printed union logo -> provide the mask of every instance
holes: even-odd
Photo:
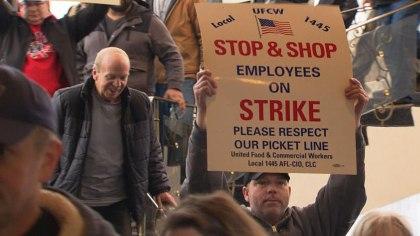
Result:
[[[336,163],[332,165],[333,167],[337,168],[344,167],[344,165],[337,163]]]
[[[268,19],[261,18],[257,18],[258,25],[259,31],[260,36],[266,34],[280,34],[284,35],[293,36],[293,32],[291,27],[290,22],[284,21],[279,21]]]

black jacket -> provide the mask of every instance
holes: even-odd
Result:
[[[121,96],[122,115],[121,120],[124,154],[124,168],[129,206],[132,215],[136,221],[140,220],[144,212],[147,191],[155,195],[170,190],[164,163],[163,162],[161,148],[154,131],[152,111],[149,99],[145,93],[126,87]],[[80,183],[87,153],[92,121],[92,89],[94,89],[94,80],[90,77],[85,83],[68,88],[58,90],[53,97],[53,104],[56,108],[58,119],[58,132],[62,140],[64,148],[57,171],[56,177],[52,180],[52,185],[71,193],[77,197],[80,196]]]
[[[249,212],[254,219],[272,235],[281,236],[344,236],[358,216],[366,201],[366,193],[364,185],[365,179],[364,157],[365,145],[360,129],[356,134],[356,143],[357,175],[330,175],[328,182],[319,192],[314,203],[304,207],[288,207],[282,219],[277,225],[273,226]],[[227,190],[227,182],[224,172],[212,171],[207,171],[207,150],[206,131],[199,129],[195,123],[190,139],[186,168],[186,178],[183,184],[182,195],[207,193],[219,190]]]
[[[90,33],[104,17],[108,9],[108,5],[99,5],[93,4],[80,11],[75,15],[70,17],[66,16],[58,20],[52,16],[45,19],[41,26],[43,32],[47,38],[53,45],[58,55],[59,61],[63,69],[63,73],[62,77],[63,81],[67,81],[68,85],[74,85],[81,82],[76,73],[75,54],[77,42]],[[3,63],[22,70],[25,60],[26,54],[30,44],[34,37],[28,24],[22,17],[8,13],[4,6],[0,5],[0,64]]]

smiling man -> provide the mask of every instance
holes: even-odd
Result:
[[[58,112],[58,130],[64,145],[64,152],[61,157],[56,177],[52,183],[56,187],[67,191],[79,198],[82,202],[96,210],[106,219],[112,223],[118,233],[122,235],[131,235],[131,217],[138,223],[143,215],[147,191],[157,197],[157,202],[164,202],[175,205],[175,200],[168,192],[170,188],[161,153],[160,145],[156,137],[153,125],[152,111],[148,96],[144,93],[127,87],[130,68],[130,61],[127,54],[120,48],[110,47],[101,50],[97,55],[94,64],[91,77],[83,84],[57,91],[53,98],[54,103]]]

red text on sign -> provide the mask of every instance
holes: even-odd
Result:
[[[289,57],[300,57],[304,58],[305,57],[309,58],[313,57],[318,58],[331,58],[332,54],[332,53],[337,51],[337,47],[335,44],[331,43],[311,43],[293,42],[289,42],[285,44],[287,49],[289,49],[287,53]]]
[[[241,110],[240,117],[242,120],[247,121],[254,119],[254,115],[256,120],[285,121],[293,121],[316,122],[320,121],[319,115],[320,109],[320,101],[295,101],[283,100],[285,101],[277,100],[257,99],[253,100],[247,99],[242,99],[240,102],[240,106]],[[268,116],[266,119],[265,114],[268,108]]]
[[[219,39],[214,41],[215,49],[215,53],[219,55],[232,55],[253,56],[257,56],[257,52],[261,50],[263,46],[262,42],[258,41],[235,40],[223,40]]]

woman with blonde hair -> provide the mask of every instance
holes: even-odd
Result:
[[[161,236],[208,236],[212,235],[223,236],[263,236],[267,235],[264,229],[248,215],[244,209],[235,202],[227,193],[219,191],[208,195],[191,195],[184,200],[179,207],[169,214],[161,229]]]
[[[411,230],[407,221],[401,216],[395,213],[387,212],[374,211],[369,213],[362,217],[361,221],[357,225],[354,231],[353,236],[413,236]]]

